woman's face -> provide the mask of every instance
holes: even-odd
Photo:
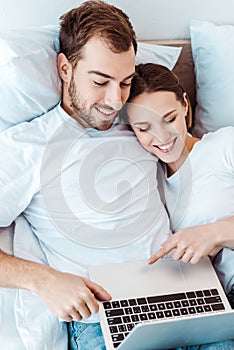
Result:
[[[142,146],[148,151],[163,161],[168,164],[172,163],[183,162],[187,156],[185,145],[187,137],[187,129],[185,117],[186,117],[188,108],[188,102],[185,96],[183,104],[176,99],[175,93],[167,91],[158,91],[153,93],[143,93],[135,98],[128,104],[127,109],[130,124]]]

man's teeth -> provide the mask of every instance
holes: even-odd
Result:
[[[114,111],[113,110],[109,111],[98,108],[97,109],[98,111],[106,115],[109,115],[113,114]]]
[[[173,145],[174,141],[171,142],[167,144],[163,145],[162,145],[158,146],[160,145],[156,146],[160,149],[165,150],[169,149],[172,145]]]

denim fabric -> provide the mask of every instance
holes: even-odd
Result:
[[[232,308],[234,309],[234,286],[233,284],[231,290],[228,295],[228,299],[230,303]]]
[[[207,344],[199,345],[195,346],[191,346],[179,348],[175,349],[177,350],[233,350],[234,348],[234,340],[226,340],[228,341],[224,341]]]
[[[68,349],[71,350],[106,350],[101,328],[99,323],[84,323],[72,321],[68,325],[69,344]],[[226,340],[228,341],[218,342],[207,344],[191,346],[177,348],[174,350],[234,350],[234,340]]]
[[[69,346],[68,347],[69,350],[106,350],[101,328],[99,323],[84,323],[72,321],[68,325]]]

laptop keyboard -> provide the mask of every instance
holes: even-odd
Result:
[[[225,309],[218,291],[217,289],[207,289],[205,290],[189,291],[187,292],[153,296],[132,299],[114,300],[107,302],[103,302],[103,305],[107,319],[114,347],[116,349],[137,323],[154,321],[179,317],[184,317],[196,314],[215,312],[220,311]]]

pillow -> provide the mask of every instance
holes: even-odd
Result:
[[[138,42],[138,49],[136,57],[136,64],[143,63],[149,63],[147,62],[155,63],[163,65],[172,70],[174,67],[180,55],[182,48],[183,47],[175,47],[163,45],[147,44],[149,43]]]
[[[234,26],[228,25],[216,25],[208,21],[192,20],[190,25],[192,53],[195,67],[197,90],[197,105],[195,113],[195,124],[193,132],[196,136],[201,136],[204,132],[217,130],[218,128],[230,125],[234,126],[234,100],[233,96],[234,86]]]
[[[41,27],[29,28],[21,30],[16,30],[0,32],[0,115],[0,132],[14,125],[24,121],[29,121],[45,113],[59,102],[61,95],[61,84],[57,69],[57,56],[59,49],[59,28],[56,26],[43,26]],[[169,47],[139,43],[139,51],[137,55],[137,63],[152,62],[164,64],[170,68],[174,66],[180,53],[180,48]]]
[[[8,31],[0,33],[0,107],[0,132],[11,126],[23,121],[28,121],[44,113],[58,103],[61,95],[61,84],[56,65],[58,46],[58,28],[54,26],[44,26],[42,27]]]

